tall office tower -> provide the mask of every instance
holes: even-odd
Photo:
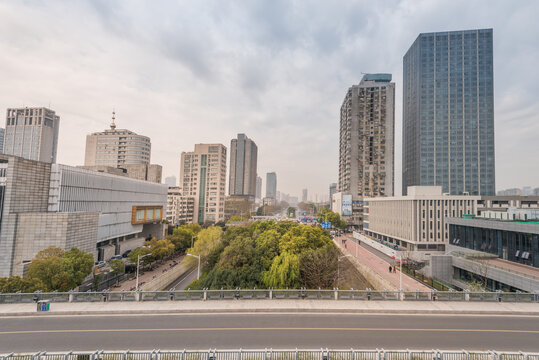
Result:
[[[435,185],[442,186],[443,192],[455,195],[467,194],[474,195],[495,195],[494,115],[493,108],[493,29],[474,30],[420,34],[404,56],[403,63],[403,194],[407,194],[407,187],[415,185]]]
[[[332,202],[333,194],[335,194],[337,191],[337,183],[331,183],[329,187],[329,200],[330,204]]]
[[[256,199],[261,199],[262,197],[262,178],[258,176],[257,175],[256,184]]]
[[[266,197],[271,198],[278,200],[281,200],[276,198],[277,192],[277,179],[276,174],[275,172],[271,172],[266,174]]]
[[[303,189],[302,192],[302,202],[304,202],[304,203],[308,201],[308,189]]]
[[[0,153],[3,153],[3,148],[5,132],[5,129],[1,128],[0,129]]]
[[[86,144],[85,161],[84,166],[107,166],[120,168],[124,165],[137,164],[150,164],[151,146],[150,138],[145,136],[139,135],[131,131],[124,129],[116,129],[115,118],[115,114],[113,111],[112,121],[110,125],[110,129],[104,131],[91,134],[86,136]]]
[[[8,108],[7,111],[5,132],[3,153],[9,155],[13,155],[33,160],[51,163],[56,163],[59,126],[60,118],[56,115],[54,111],[43,107],[35,107],[33,108]]]
[[[349,88],[341,107],[340,120],[339,169],[339,191],[352,196],[352,215],[345,220],[351,225],[361,228],[363,223],[362,214],[362,197],[392,196],[394,192],[394,118],[395,84],[391,82],[392,74],[365,74],[360,83]]]
[[[170,187],[176,187],[176,177],[174,176],[169,176],[165,178],[165,184],[169,186]]]
[[[244,134],[238,134],[237,139],[231,139],[230,159],[229,195],[234,196],[246,196],[253,200],[256,194],[257,162],[257,145]]]
[[[193,152],[181,152],[181,164],[179,184],[182,189],[183,196],[195,198],[194,207],[193,222],[202,224],[206,222],[215,223],[224,220],[225,191],[226,181],[226,147],[221,144],[196,144]]]

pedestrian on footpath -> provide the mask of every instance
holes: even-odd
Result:
[[[390,264],[389,269],[389,273],[393,272],[392,271],[392,267]]]
[[[396,266],[394,266],[393,269],[393,273],[396,273]]]

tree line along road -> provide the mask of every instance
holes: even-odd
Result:
[[[209,313],[205,314],[187,314],[82,316],[8,317],[0,318],[0,353],[19,352],[55,351],[128,350],[145,350],[157,348],[170,350],[179,349],[208,349],[301,348],[412,349],[473,350],[538,351],[539,317],[529,316],[451,316],[351,314],[293,313],[243,313],[237,314]]]

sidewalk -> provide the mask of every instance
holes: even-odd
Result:
[[[146,283],[147,283],[161,275],[165,273],[173,267],[180,266],[185,256],[184,255],[180,256],[175,256],[156,267],[154,264],[154,268],[151,271],[149,270],[142,272],[142,266],[139,274],[139,288]],[[135,290],[136,284],[135,274],[130,275],[134,277],[121,283],[117,287],[112,286],[111,291],[119,291],[123,290],[127,291],[131,291]]]
[[[291,312],[342,313],[404,314],[460,315],[471,314],[539,316],[539,303],[517,303],[442,301],[374,301],[348,300],[268,300],[208,300],[129,302],[65,303],[52,303],[50,312],[36,312],[36,304],[0,304],[0,316],[47,316],[70,315],[107,315],[130,314],[213,313]]]
[[[398,270],[394,273],[389,273],[389,266],[393,265],[383,260],[356,243],[353,239],[344,237],[335,237],[335,243],[342,248],[345,249],[355,258],[361,263],[374,271],[386,281],[398,289],[400,285],[400,275]],[[402,288],[406,291],[430,291],[431,289],[420,282],[402,273]]]

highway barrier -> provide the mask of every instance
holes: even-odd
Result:
[[[539,360],[539,353],[484,351],[453,351],[431,350],[387,350],[382,349],[368,350],[332,350],[328,349],[312,350],[277,350],[266,349],[262,350],[219,350],[195,351],[191,350],[175,351],[164,351],[156,350],[144,352],[120,351],[110,352],[106,351],[84,352],[53,353],[41,352],[33,354],[12,354],[0,355],[0,360]]]
[[[0,293],[0,304],[17,303],[30,303],[45,300],[51,303],[72,302],[158,301],[204,300],[261,299],[271,299],[275,300],[284,299],[333,300],[357,300],[372,301],[377,300],[410,301],[464,301],[503,302],[539,302],[539,292],[530,293],[516,292],[503,292],[437,291],[390,291],[342,289],[225,289],[218,290],[211,289],[198,290],[150,291],[140,291],[62,292],[8,293]]]

